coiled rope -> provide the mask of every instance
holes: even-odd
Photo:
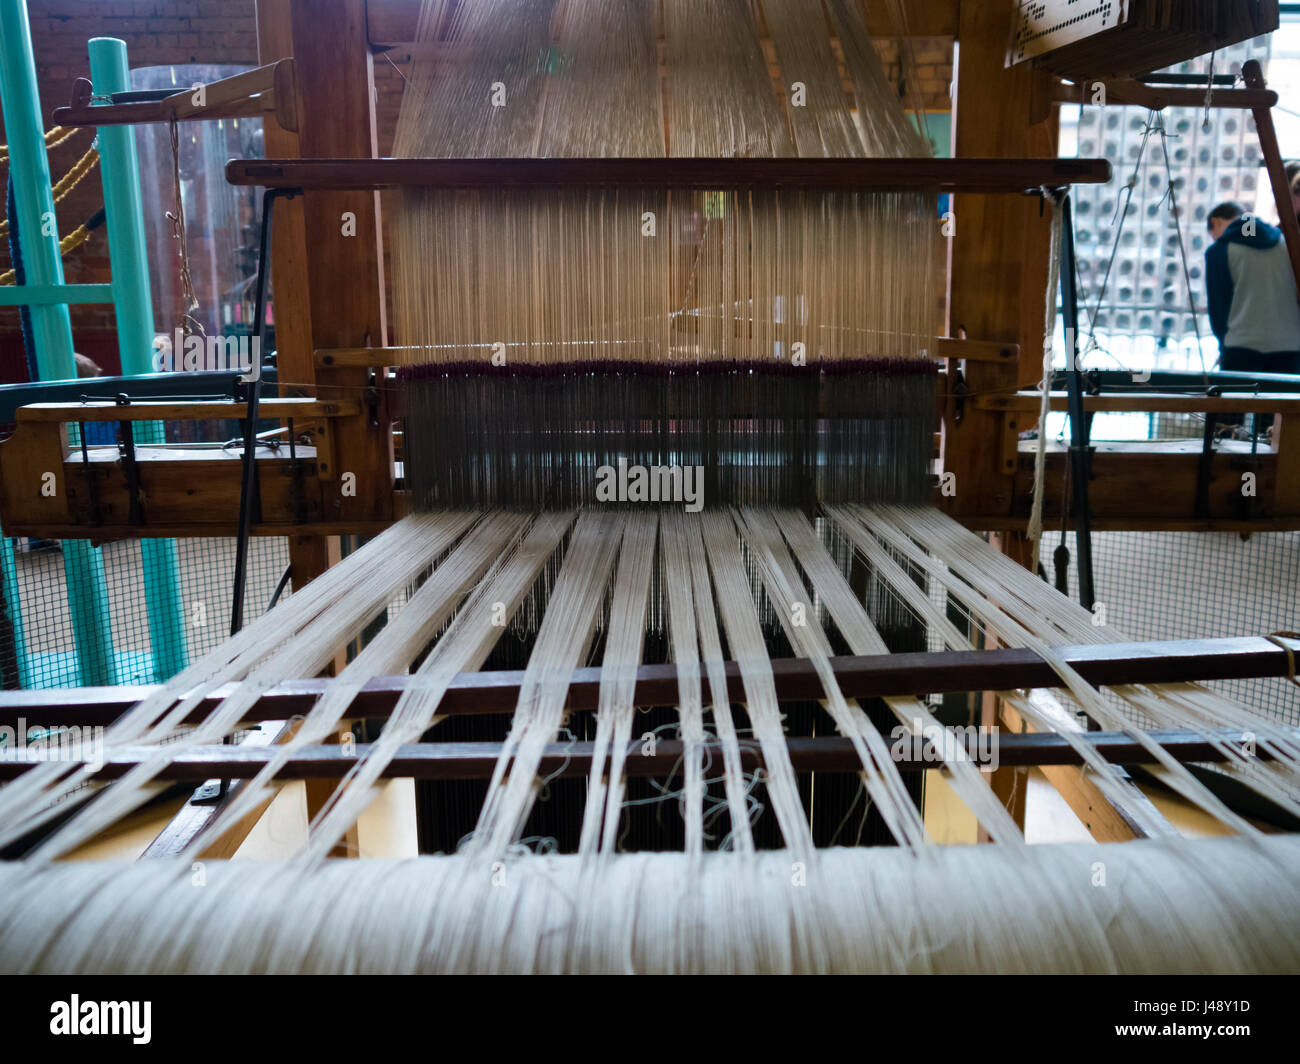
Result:
[[[60,255],[65,256],[73,250],[88,241],[92,232],[104,223],[105,215],[104,209],[100,208],[89,220],[67,234],[60,241]],[[16,268],[0,275],[0,285],[10,285],[16,283]]]
[[[57,204],[63,200],[99,162],[99,152],[92,146],[52,188],[53,201]],[[0,224],[0,237],[8,233],[10,224],[9,219],[4,219]]]

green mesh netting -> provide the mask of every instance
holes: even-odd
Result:
[[[9,538],[0,553],[4,613],[0,618],[0,679],[6,687],[42,688],[76,686],[84,683],[87,663],[94,662],[100,683],[143,684],[162,682],[228,636],[236,544],[234,537],[177,539],[168,553],[139,540],[117,541],[94,548],[84,541],[60,542]],[[265,610],[288,564],[288,541],[282,537],[255,537],[250,542],[245,610],[246,622]],[[69,599],[66,554],[81,553],[84,567],[101,572],[102,597],[88,608]],[[79,640],[73,617],[79,608],[88,619]],[[84,597],[88,581],[76,581]]]

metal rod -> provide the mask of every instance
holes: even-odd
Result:
[[[1066,192],[1062,197],[1059,209],[1063,211],[1062,234],[1062,260],[1060,272],[1063,323],[1066,337],[1068,413],[1071,435],[1070,455],[1079,578],[1079,595],[1081,604],[1090,611],[1094,608],[1094,593],[1089,495],[1090,469],[1090,426],[1083,402],[1083,373],[1078,361],[1079,316],[1074,238],[1070,195]],[[1039,426],[1039,432],[1045,431],[1047,426]]]
[[[295,190],[273,189],[264,193],[261,224],[254,321],[252,326],[250,342],[253,362],[246,376],[240,378],[247,391],[247,416],[245,422],[237,548],[231,611],[230,634],[234,635],[242,628],[246,585],[248,545],[253,518],[254,494],[256,487],[256,427],[261,388],[261,339],[264,327],[270,268],[270,243],[274,203],[278,197],[291,198],[297,194]]]

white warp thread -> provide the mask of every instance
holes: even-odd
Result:
[[[627,854],[592,869],[576,856],[540,856],[516,863],[501,885],[490,885],[486,870],[466,857],[327,861],[307,876],[292,862],[207,862],[205,885],[190,882],[187,862],[161,877],[155,863],[70,863],[47,866],[34,875],[21,865],[0,865],[0,973],[484,973],[497,972],[674,973],[1208,973],[1297,972],[1300,964],[1300,838],[1276,836],[1255,845],[1243,838],[1030,846],[1009,861],[1003,846],[935,847],[927,861],[899,848],[827,849],[801,886],[792,881],[793,854]],[[445,931],[470,927],[466,951],[448,951]],[[588,933],[569,934],[581,919]]]

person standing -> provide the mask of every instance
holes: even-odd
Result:
[[[1300,310],[1295,279],[1281,230],[1246,212],[1240,204],[1228,202],[1213,207],[1206,220],[1213,242],[1205,252],[1207,293],[1211,327],[1220,345],[1220,369],[1227,372],[1300,374]]]

